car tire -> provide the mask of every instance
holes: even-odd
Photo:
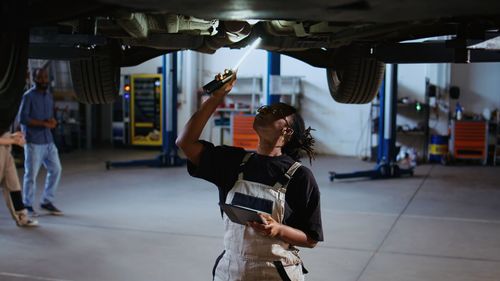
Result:
[[[7,130],[14,120],[18,112],[21,100],[26,83],[28,55],[28,38],[29,34],[27,29],[19,29],[0,32],[0,135]]]
[[[101,56],[95,56],[88,59],[70,61],[70,66],[73,85],[77,98],[80,102],[90,104],[107,104],[112,103],[119,94],[120,78],[120,67],[115,63],[111,57]]]
[[[334,100],[340,103],[355,104],[362,104],[371,102],[377,93],[384,75],[385,64],[377,59],[365,56],[361,48],[357,47],[348,47],[340,51],[339,57],[342,57],[342,62],[337,68],[326,68],[327,77],[330,93]]]

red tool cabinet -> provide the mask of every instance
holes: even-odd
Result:
[[[487,136],[488,132],[487,123],[484,121],[454,121],[452,123],[450,151],[454,159],[464,159],[481,160],[485,165],[487,160]]]

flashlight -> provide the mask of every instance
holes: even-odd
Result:
[[[226,83],[231,80],[232,76],[236,73],[238,69],[241,64],[246,58],[260,43],[262,39],[259,37],[253,42],[249,48],[240,59],[233,69],[225,69],[223,73],[221,73],[218,75],[220,79],[215,79],[203,86],[203,90],[205,94],[210,94],[214,92],[216,90],[220,88]]]
[[[215,79],[203,86],[203,89],[206,94],[210,94],[214,92],[216,90],[220,88],[231,79],[234,73],[232,70],[226,69],[223,73],[219,74],[219,80]]]

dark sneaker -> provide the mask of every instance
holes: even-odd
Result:
[[[63,215],[63,212],[55,207],[50,201],[49,203],[43,204],[40,205],[41,209],[42,209],[48,212],[52,215],[54,215],[58,216]]]
[[[25,206],[25,208],[28,212],[31,217],[37,217],[40,215],[30,206]]]

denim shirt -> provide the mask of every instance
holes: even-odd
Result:
[[[25,135],[27,143],[40,144],[46,144],[53,143],[53,137],[50,129],[45,127],[32,126],[28,126],[31,119],[40,120],[47,120],[54,117],[54,106],[52,94],[48,92],[41,92],[35,89],[37,88],[32,88],[25,93],[22,100],[20,111],[20,118],[21,128]]]

